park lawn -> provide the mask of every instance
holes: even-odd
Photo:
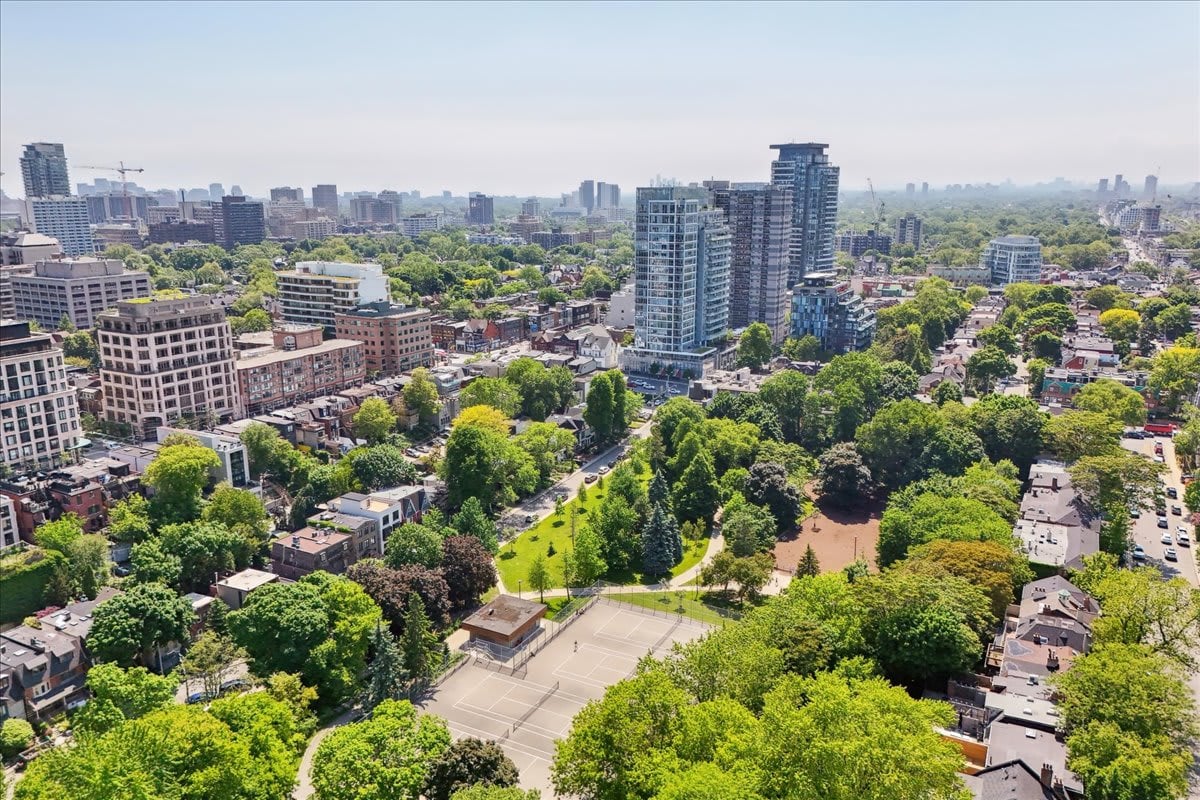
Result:
[[[720,609],[707,605],[695,597],[696,591],[692,589],[661,592],[628,592],[605,595],[610,600],[645,607],[669,614],[680,614],[709,624],[720,625],[739,616],[736,612],[729,614],[722,614]],[[678,594],[682,591],[683,595],[682,602]]]
[[[571,546],[570,519],[572,506],[579,509],[576,521],[576,534],[586,525],[586,514],[599,509],[607,488],[592,484],[587,486],[586,500],[581,501],[576,497],[565,503],[561,516],[549,515],[528,531],[501,547],[496,560],[498,570],[507,591],[511,593],[518,591],[518,580],[521,593],[532,590],[528,583],[529,568],[539,552],[546,557],[546,565],[551,577],[551,584],[548,588],[564,588],[562,569],[563,555]],[[673,577],[694,566],[702,559],[707,549],[709,539],[692,541],[685,540],[683,558],[672,570]],[[644,584],[641,574],[631,570],[621,572],[611,572],[603,576],[604,580],[624,585]],[[648,485],[651,475],[647,469],[639,478]],[[548,553],[552,545],[555,554]]]

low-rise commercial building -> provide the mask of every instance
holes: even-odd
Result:
[[[274,329],[274,347],[266,352],[244,354],[233,364],[237,382],[239,416],[253,416],[332,393],[351,386],[360,385],[366,378],[364,346],[361,342],[340,339],[322,340],[322,327],[314,325],[285,325]]]
[[[65,316],[76,328],[85,329],[94,327],[96,316],[120,301],[151,296],[152,290],[149,274],[143,271],[127,270],[122,260],[83,257],[70,259],[40,260],[23,272],[13,273],[9,278],[16,315],[21,319],[35,321],[45,329],[56,329]]]

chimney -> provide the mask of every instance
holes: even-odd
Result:
[[[292,535],[292,548],[300,548],[300,537],[297,535]]]
[[[1059,668],[1059,658],[1054,650],[1050,650],[1047,659],[1047,669],[1050,671],[1057,671]]]
[[[1052,477],[1052,489],[1056,491],[1059,489],[1059,482],[1057,477]]]
[[[1054,782],[1054,770],[1052,765],[1047,763],[1043,763],[1040,773],[1040,781],[1044,787],[1051,788]]]

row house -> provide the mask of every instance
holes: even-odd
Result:
[[[271,571],[286,580],[298,580],[306,575],[319,570],[338,575],[343,574],[357,560],[351,536],[333,530],[305,527],[293,533],[286,533],[274,539],[271,545]]]
[[[1099,551],[1100,520],[1073,487],[1070,474],[1061,463],[1043,460],[1034,463],[1031,468],[1026,492],[1023,497],[1013,532],[1021,549],[1033,565],[1056,569],[1082,569],[1084,557]]]
[[[86,675],[92,663],[86,648],[86,640],[91,627],[96,606],[120,592],[112,587],[103,587],[95,599],[72,604],[48,613],[40,613],[37,627],[23,625],[0,633],[0,718],[18,718],[42,722],[83,704],[87,698]]]
[[[102,530],[107,523],[107,510],[115,502],[140,489],[140,471],[119,460],[106,457],[60,468],[44,476],[37,474],[14,477],[0,482],[0,496],[6,497],[12,506],[12,515],[17,533],[21,539],[33,543],[35,529],[44,522],[56,519],[67,513],[73,513],[80,517],[87,532]]]

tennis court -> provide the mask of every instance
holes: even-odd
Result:
[[[521,786],[541,789],[546,800],[554,796],[548,776],[556,739],[566,736],[574,716],[590,700],[601,697],[607,687],[631,674],[638,660],[649,651],[661,656],[675,642],[689,641],[702,635],[709,626],[691,619],[651,612],[601,597],[580,613],[560,632],[555,622],[545,622],[544,642],[531,645],[537,650],[516,670],[506,669],[502,663],[478,658],[445,679],[422,705],[424,710],[446,718],[455,737],[471,736],[498,741],[521,771]]]

